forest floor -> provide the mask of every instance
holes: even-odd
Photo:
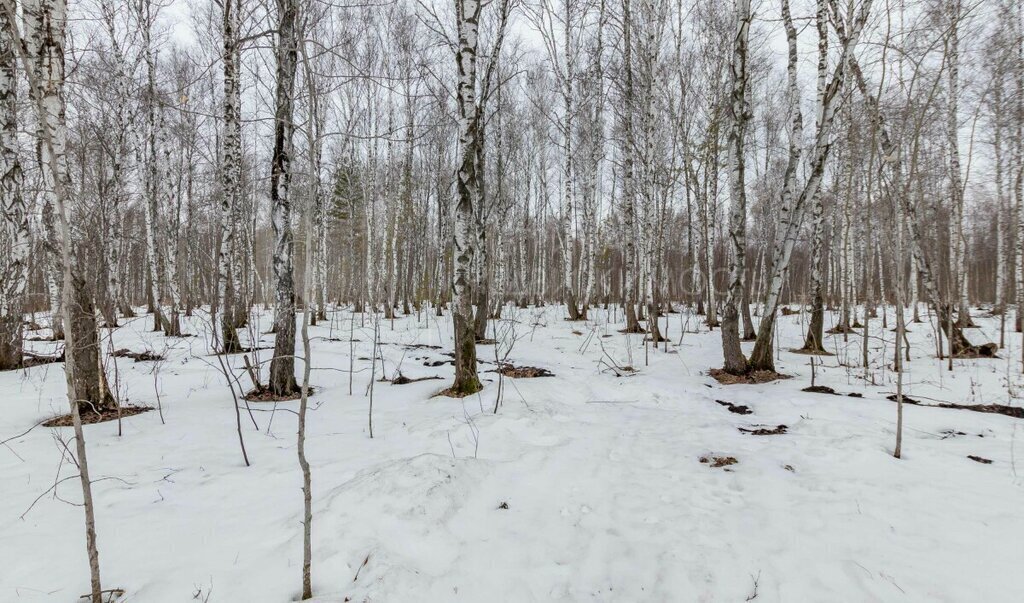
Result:
[[[885,398],[896,390],[891,363],[894,334],[872,320],[868,368],[861,367],[861,334],[826,336],[830,356],[816,360],[816,382],[845,395],[810,393],[811,357],[785,351],[800,346],[807,313],[780,317],[778,370],[794,378],[755,385],[720,385],[706,373],[722,363],[720,336],[686,313],[667,317],[669,344],[646,350],[641,335],[622,335],[605,310],[591,310],[591,322],[565,322],[563,307],[508,309],[495,328],[498,345],[478,345],[485,390],[462,400],[435,396],[452,378],[450,317],[427,313],[379,322],[379,360],[375,361],[373,319],[340,311],[309,331],[314,339],[307,452],[313,471],[313,585],[317,601],[1019,601],[1024,600],[1024,431],[1021,419],[956,409],[906,405],[902,461],[893,458],[897,405]],[[85,426],[97,510],[98,540],[104,588],[124,588],[123,601],[153,603],[190,601],[272,603],[293,600],[299,592],[302,557],[302,493],[296,450],[296,401],[242,403],[242,428],[252,467],[242,465],[231,395],[217,357],[210,354],[208,317],[200,315],[183,323],[192,337],[172,339],[151,332],[151,317],[126,320],[103,345],[164,355],[159,362],[117,358],[117,382],[123,403],[158,406],[162,409],[126,418]],[[74,465],[62,452],[73,430],[32,425],[67,411],[63,365],[56,362],[0,376],[0,601],[74,601],[89,590],[81,498]],[[1000,359],[956,360],[952,373],[936,358],[933,328],[911,323],[912,360],[905,375],[907,395],[926,403],[1022,405],[1021,336],[1011,332]],[[546,368],[554,377],[499,379],[494,362],[505,357],[513,365]],[[998,321],[978,312],[972,342],[998,341]],[[407,378],[442,377],[399,385],[373,383],[373,439],[368,432],[369,383],[400,374]],[[243,391],[252,388],[240,354],[227,357]],[[273,336],[252,330],[247,340],[256,347],[272,346]],[[44,354],[58,344],[32,341],[31,349]],[[268,329],[272,318],[263,313],[258,329]]]

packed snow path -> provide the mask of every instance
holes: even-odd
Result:
[[[818,360],[817,382],[863,398],[801,393],[810,383],[810,358],[784,351],[801,344],[803,315],[780,318],[781,370],[795,378],[766,384],[721,386],[705,373],[722,362],[719,332],[679,335],[683,324],[696,331],[700,317],[674,313],[668,319],[669,349],[645,350],[640,335],[622,336],[603,310],[591,311],[591,322],[564,322],[564,308],[508,310],[497,328],[498,354],[514,364],[550,369],[554,378],[502,379],[502,406],[494,415],[498,374],[482,371],[486,390],[463,400],[432,396],[450,382],[450,319],[431,312],[379,323],[384,377],[443,377],[401,385],[374,382],[374,439],[367,437],[367,408],[374,334],[372,319],[338,310],[328,324],[312,327],[315,396],[310,399],[308,455],[313,471],[313,579],[317,601],[745,601],[916,601],[1024,601],[1024,440],[1014,449],[1020,418],[906,405],[903,460],[892,458],[897,405],[884,398],[896,390],[890,368],[893,334],[873,320],[869,375],[859,366],[861,335],[828,337],[827,347],[838,354]],[[127,602],[280,602],[295,599],[300,582],[302,497],[295,447],[296,402],[250,404],[258,430],[243,407],[243,427],[252,467],[243,467],[229,389],[204,336],[209,326],[199,314],[185,326],[195,337],[171,340],[152,332],[149,316],[130,321],[114,332],[112,346],[166,355],[164,362],[117,361],[123,402],[156,406],[157,384],[165,425],[156,410],[116,422],[87,426],[104,588],[125,588]],[[57,481],[76,474],[60,443],[72,430],[37,427],[0,447],[0,601],[74,601],[89,589],[83,524],[77,480]],[[952,374],[935,357],[931,328],[910,324],[914,359],[906,374],[908,394],[926,401],[1020,405],[1020,335],[1011,334],[1001,359],[958,361]],[[66,409],[62,364],[0,374],[0,440],[9,438]],[[494,369],[495,345],[479,345],[481,371]],[[755,436],[738,429],[782,424],[786,434]],[[994,319],[976,318],[984,327],[971,338],[997,340]],[[241,385],[250,386],[239,354],[229,358]],[[734,456],[738,463],[717,469],[700,458]],[[750,407],[752,414],[735,414],[716,400]],[[350,347],[354,350],[353,396],[348,394]]]

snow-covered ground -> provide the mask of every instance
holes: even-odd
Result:
[[[515,364],[549,368],[555,378],[502,379],[502,407],[492,414],[500,383],[495,372],[483,372],[484,392],[462,400],[432,396],[450,382],[452,365],[429,366],[451,349],[450,318],[423,314],[379,323],[384,376],[443,377],[404,385],[374,383],[372,440],[366,427],[374,329],[371,319],[337,310],[329,324],[314,327],[308,453],[313,473],[313,582],[318,601],[818,601],[1024,601],[1024,428],[1016,443],[1019,419],[962,410],[905,406],[904,459],[892,458],[897,406],[884,398],[895,390],[891,362],[893,334],[873,323],[870,370],[860,367],[861,335],[827,337],[837,355],[818,361],[817,382],[864,398],[803,393],[810,380],[810,357],[784,351],[801,344],[805,314],[781,318],[779,370],[796,378],[759,385],[721,386],[705,373],[721,363],[720,333],[692,332],[700,318],[677,313],[668,317],[669,350],[645,350],[641,337],[620,335],[604,310],[593,311],[587,324],[563,321],[564,308],[507,310],[497,329],[499,354]],[[295,599],[300,587],[302,498],[295,440],[297,402],[252,404],[241,416],[251,467],[242,465],[230,392],[206,341],[203,316],[186,322],[191,338],[171,339],[149,332],[152,320],[144,315],[114,331],[112,346],[168,355],[161,363],[118,360],[117,375],[124,402],[156,406],[158,390],[165,425],[156,411],[113,422],[85,427],[94,485],[104,588],[125,588],[125,600],[140,602],[281,602]],[[74,601],[89,588],[78,480],[56,481],[74,475],[58,438],[69,439],[72,429],[36,427],[0,446],[0,601]],[[932,328],[916,323],[906,392],[924,401],[1019,404],[1021,335],[1011,333],[1001,359],[959,360],[951,373],[935,357]],[[62,364],[0,374],[0,441],[66,409]],[[996,319],[978,317],[972,340],[998,340]],[[739,432],[738,427],[788,425],[784,435],[757,436]],[[734,456],[739,463],[723,469],[699,462],[704,455]],[[495,346],[480,345],[481,371],[494,369]],[[229,358],[241,385],[249,387],[240,355]],[[750,406],[750,415],[734,414],[715,400]],[[637,372],[617,377],[609,365],[631,365]],[[350,396],[350,344],[355,356]]]

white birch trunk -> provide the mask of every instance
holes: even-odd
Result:
[[[293,98],[297,64],[298,46],[298,0],[277,0],[278,21],[277,26],[275,111],[274,122],[274,145],[271,166],[271,222],[275,238],[273,257],[273,271],[275,279],[275,346],[270,368],[269,388],[275,396],[289,396],[297,391],[294,367],[296,320],[290,192],[293,121]],[[307,314],[309,311],[309,300],[305,300]]]
[[[0,264],[0,370],[21,368],[23,359],[22,328],[22,296],[27,285],[29,264],[28,259],[31,246],[29,212],[22,193],[23,175],[19,155],[17,136],[18,128],[15,24],[6,10],[0,9],[0,212],[2,216],[0,246],[5,261]]]
[[[472,273],[475,251],[476,234],[474,228],[475,205],[479,203],[479,178],[477,172],[477,133],[480,118],[476,95],[478,33],[481,4],[480,0],[456,0],[458,47],[455,55],[458,76],[456,92],[458,108],[459,152],[460,157],[457,175],[457,196],[454,215],[454,261],[452,295],[452,307],[455,341],[455,380],[451,390],[459,394],[469,394],[480,390],[482,386],[477,375],[475,340],[473,317]]]
[[[730,117],[728,139],[728,163],[730,206],[728,231],[732,252],[729,259],[729,284],[722,322],[722,340],[725,371],[732,374],[744,374],[748,371],[747,362],[740,345],[739,323],[740,319],[739,310],[744,288],[745,272],[746,237],[745,142],[748,113],[747,92],[748,84],[747,63],[749,36],[751,17],[750,0],[737,0],[730,67]]]
[[[238,203],[241,154],[240,137],[240,110],[237,56],[236,50],[239,22],[239,0],[223,0],[223,49],[224,89],[223,110],[224,114],[223,161],[221,172],[220,234],[218,246],[218,298],[221,314],[221,350],[225,353],[236,353],[242,350],[235,325],[233,296],[239,294],[232,280],[232,254],[236,229],[233,209]]]

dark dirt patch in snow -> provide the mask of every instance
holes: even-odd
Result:
[[[391,380],[391,385],[400,385],[429,380],[439,380],[443,377],[437,376],[430,376],[415,378],[410,378],[398,373],[398,375]]]
[[[556,376],[551,372],[544,368],[525,366],[519,367],[509,364],[505,364],[495,371],[507,377],[516,378],[527,378],[550,377]]]
[[[919,401],[904,394],[902,398],[904,404],[919,405],[929,406],[927,404],[923,404]],[[894,394],[887,396],[887,399],[894,402],[898,401],[897,394]]]
[[[956,358],[966,359],[989,358],[998,358],[997,352],[999,347],[994,343],[986,343],[979,345],[973,345],[966,348],[956,355]]]
[[[758,436],[779,435],[787,433],[787,425],[780,424],[773,428],[771,428],[764,426],[753,426],[753,428],[749,428],[739,427],[738,430],[743,433]]]
[[[263,346],[261,347],[241,347],[236,350],[230,352],[228,355],[243,354],[252,353],[256,351],[267,350],[274,350],[273,346]],[[224,355],[224,353],[219,351],[212,355]]]
[[[164,356],[149,351],[133,352],[126,348],[122,349],[119,349],[113,352],[112,356],[118,358],[132,358],[136,362],[164,360]]]
[[[740,384],[758,384],[791,378],[791,376],[771,371],[752,371],[743,375],[735,375],[718,368],[709,370],[709,375],[715,379],[721,384],[725,385]]]
[[[716,403],[725,407],[731,412],[737,414],[743,415],[747,415],[752,414],[753,411],[747,406],[743,405],[736,405],[732,403],[720,400],[716,400]]]
[[[906,404],[937,408],[944,408],[968,410],[976,412],[995,414],[999,414],[1011,417],[1024,419],[1024,407],[1015,407],[997,404],[979,405],[965,405],[953,403],[926,404],[907,396],[903,396],[903,402]],[[886,397],[891,401],[898,401],[895,393]]]
[[[143,406],[123,406],[118,409],[101,410],[100,412],[90,409],[84,411],[80,410],[81,421],[83,425],[112,421],[122,418],[129,417],[153,410],[153,407]],[[41,424],[46,427],[69,427],[73,426],[73,420],[71,414],[67,414],[59,415]]]
[[[711,455],[707,456],[700,457],[700,463],[707,464],[713,468],[718,468],[727,467],[738,463],[738,460],[732,456],[718,456]]]
[[[836,391],[832,388],[827,386],[819,385],[814,385],[802,389],[801,391],[811,393],[817,393],[834,395],[838,395]]]

